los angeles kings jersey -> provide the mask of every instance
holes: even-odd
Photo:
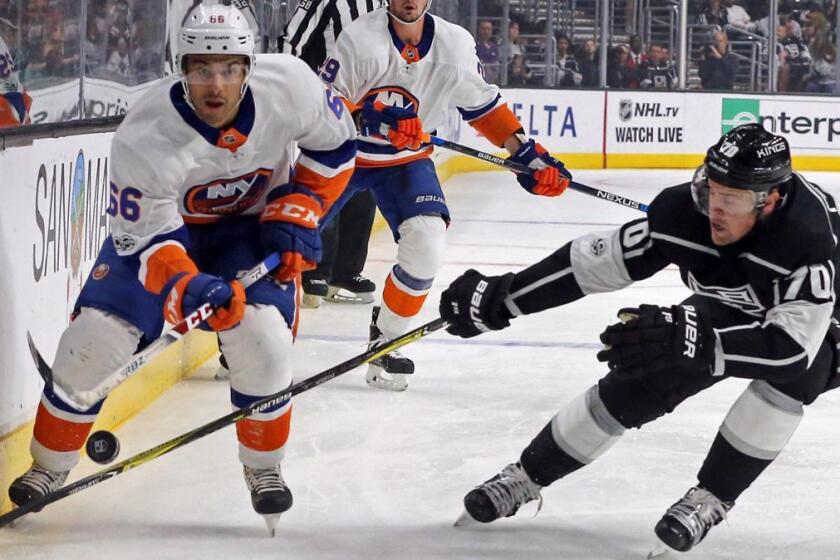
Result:
[[[744,323],[736,327],[714,329],[719,351],[714,374],[778,380],[803,373],[813,359],[826,334],[836,302],[836,269],[838,262],[837,238],[840,222],[834,198],[796,174],[786,188],[782,204],[744,238],[729,246],[716,246],[711,239],[709,219],[694,208],[689,183],[666,189],[652,202],[647,217],[630,221],[614,232],[587,234],[572,241],[547,259],[517,274],[506,302],[513,315],[531,313],[566,303],[590,294],[617,290],[650,276],[672,263],[678,267],[683,283],[696,294],[743,312]]]
[[[184,99],[183,87],[177,77],[170,77],[148,91],[140,102],[132,108],[114,136],[111,153],[110,219],[113,241],[119,254],[125,256],[150,254],[164,243],[181,242],[183,223],[215,223],[232,216],[257,215],[264,209],[266,196],[272,188],[290,182],[290,176],[317,194],[327,207],[337,198],[352,170],[355,151],[355,127],[344,103],[302,62],[288,54],[259,55],[235,122],[226,130],[216,129],[200,121]],[[292,160],[296,143],[300,149],[298,161]]]
[[[423,34],[419,45],[407,45],[396,35],[386,10],[377,10],[361,16],[346,27],[337,40],[335,49],[320,70],[322,79],[331,84],[354,105],[361,106],[367,101],[380,101],[387,105],[411,108],[418,114],[426,131],[433,131],[443,123],[448,109],[453,106],[457,107],[463,118],[478,128],[489,120],[500,123],[489,128],[502,128],[506,137],[521,126],[511,114],[501,118],[505,105],[496,86],[486,82],[475,51],[475,41],[466,29],[429,14],[425,15]],[[365,167],[394,165],[429,156],[431,145],[424,145],[419,152],[394,149],[384,138],[360,137],[357,166]],[[494,136],[490,129],[488,137]]]

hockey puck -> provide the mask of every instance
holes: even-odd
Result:
[[[119,452],[119,441],[113,433],[105,430],[101,430],[93,433],[88,438],[85,449],[89,458],[95,462],[101,464],[106,464],[112,462],[117,456]]]

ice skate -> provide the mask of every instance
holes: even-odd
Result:
[[[394,350],[379,357],[369,363],[366,379],[367,384],[373,387],[393,391],[403,391],[407,389],[407,376],[414,373],[414,362],[403,355],[398,351]],[[380,308],[375,306],[372,313],[372,319],[370,327],[370,341],[368,345],[368,350],[386,341],[384,336],[376,324]]]
[[[356,275],[351,277],[341,278],[335,278],[328,284],[328,292],[325,301],[337,303],[368,304],[373,303],[374,299],[373,293],[376,289],[376,285],[371,280],[360,275]]]
[[[13,481],[8,490],[9,497],[14,504],[21,506],[31,501],[41,498],[47,494],[56,491],[64,484],[70,471],[52,471],[34,463],[23,475]],[[43,508],[39,508],[32,511],[37,512]]]
[[[722,501],[713,494],[700,487],[692,487],[682,498],[670,507],[655,527],[656,536],[668,546],[680,552],[686,552],[701,542],[711,528],[726,518],[726,514],[735,503]]]
[[[470,519],[482,523],[489,523],[499,518],[513,516],[523,504],[539,499],[538,512],[542,505],[541,487],[532,481],[522,467],[520,463],[516,462],[508,465],[498,474],[471,491],[464,498],[464,504],[466,511],[456,523],[457,527],[471,524]]]
[[[328,294],[328,286],[326,280],[321,278],[304,278],[302,281],[303,294],[301,304],[305,308],[318,308],[323,300]]]
[[[263,516],[269,533],[273,537],[282,513],[286,511],[292,506],[293,500],[292,493],[286,485],[279,465],[274,467],[259,469],[244,466],[243,471],[246,484],[251,494],[252,505],[256,513]]]

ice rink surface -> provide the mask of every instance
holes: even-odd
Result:
[[[269,539],[262,521],[252,510],[237,458],[234,431],[231,427],[60,502],[0,532],[0,558],[11,560],[73,559],[404,559],[641,559],[654,542],[653,527],[667,507],[696,482],[695,476],[725,414],[747,383],[730,379],[684,402],[674,413],[639,430],[632,430],[602,459],[543,490],[544,506],[535,518],[535,504],[526,505],[517,516],[477,528],[453,528],[465,493],[512,461],[561,406],[596,382],[606,371],[595,359],[598,335],[619,307],[641,303],[676,303],[688,294],[672,266],[651,279],[617,293],[593,296],[543,314],[516,319],[510,329],[466,341],[438,332],[404,349],[418,366],[407,393],[392,393],[366,388],[361,368],[297,397],[283,474],[294,493],[295,505],[281,520],[276,539]],[[758,560],[837,558],[837,520],[840,515],[840,392],[833,392],[813,404],[784,453],[742,497],[725,522],[686,558]],[[527,267],[583,232],[613,229],[639,213],[571,191],[557,200],[528,196],[506,172],[459,175],[445,187],[453,218],[446,261],[417,323],[436,318],[440,291],[469,266],[490,274]],[[210,361],[194,380],[182,383],[118,431],[124,458],[230,412],[227,383],[211,380],[216,361]],[[304,310],[296,358],[296,375],[299,380],[364,351],[371,306],[324,304],[319,310]],[[576,179],[648,203],[661,188],[690,179],[691,171],[608,171],[577,171]],[[366,273],[381,287],[396,251],[389,230],[373,236]],[[805,173],[806,177],[840,195],[840,174]],[[96,466],[85,459],[70,478],[92,473]]]

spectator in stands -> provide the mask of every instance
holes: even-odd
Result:
[[[512,62],[515,56],[525,56],[523,41],[520,35],[520,27],[518,22],[512,20],[509,24],[507,50],[505,59],[508,63]]]
[[[802,35],[801,26],[793,9],[789,3],[782,3],[779,8],[779,25],[790,25],[790,33],[795,37],[801,39]]]
[[[697,18],[696,23],[702,25],[715,25],[721,27],[728,25],[727,10],[721,6],[721,0],[708,0],[703,11]]]
[[[808,45],[812,58],[810,71],[805,84],[805,91],[812,93],[834,93],[836,86],[836,74],[834,66],[837,62],[836,57],[836,48],[831,39],[831,26],[823,12],[811,11],[806,16],[806,22],[803,28],[803,36],[809,39]]]
[[[92,13],[88,19],[83,46],[85,57],[85,75],[97,77],[99,72],[105,61],[105,56],[106,40],[105,36],[100,30],[95,17]]]
[[[750,25],[753,23],[751,18],[745,8],[738,4],[735,4],[734,0],[721,0],[722,7],[726,12],[727,24],[733,26],[739,29],[750,31],[754,31],[756,25]]]
[[[623,72],[625,83],[625,87],[632,88],[636,88],[640,87],[641,78],[640,75],[642,65],[647,62],[647,58],[644,52],[644,48],[640,35],[632,35],[630,38],[629,53],[623,68]]]
[[[554,85],[557,87],[573,87],[580,86],[583,78],[580,72],[578,63],[574,56],[570,51],[571,42],[565,34],[561,34],[557,36],[556,71]]]
[[[738,65],[738,58],[730,49],[726,33],[722,31],[714,31],[711,40],[703,49],[699,70],[702,88],[713,90],[733,90],[735,78]]]
[[[777,54],[779,62],[777,85],[777,90],[783,92],[793,92],[802,91],[805,77],[808,75],[811,64],[811,56],[808,47],[801,38],[796,36],[794,22],[789,20],[787,23],[778,26],[776,31],[777,39]]]
[[[126,43],[126,48],[130,50],[134,33],[133,14],[126,0],[116,0],[111,7],[109,15],[110,25],[108,35],[108,49],[107,56],[110,63],[114,52],[119,49],[119,41],[123,39]]]
[[[480,20],[478,26],[476,40],[476,50],[478,58],[484,67],[485,77],[488,82],[493,83],[498,83],[499,67],[499,47],[493,39],[493,28],[492,23],[488,20]]]
[[[107,65],[107,71],[115,76],[128,77],[130,74],[131,67],[130,60],[128,53],[128,44],[126,40],[122,38],[120,38],[117,44],[117,49],[112,53]]]
[[[29,111],[32,100],[26,92],[22,82],[14,59],[10,50],[0,34],[0,129],[22,126],[30,123]],[[10,21],[0,16],[0,31],[8,37],[11,43],[16,35],[17,27]]]
[[[526,63],[524,56],[520,54],[521,55],[515,55],[509,65],[508,72],[508,86],[517,87],[528,86],[532,84],[533,77],[533,73]]]
[[[579,62],[580,72],[583,78],[581,84],[583,87],[592,88],[599,86],[599,61],[597,55],[597,48],[594,40],[588,38],[582,45],[579,56]]]
[[[164,49],[161,38],[157,36],[160,30],[154,25],[141,25],[137,27],[135,38],[135,47],[130,56],[134,83],[140,83],[162,77],[164,64]]]
[[[677,75],[674,67],[665,59],[664,55],[663,46],[651,42],[648,49],[647,60],[640,68],[640,87],[648,89],[673,89],[677,84]]]
[[[607,85],[611,88],[622,88],[626,87],[627,81],[625,74],[625,70],[627,66],[627,61],[629,57],[630,51],[628,46],[622,44],[608,50],[607,69]]]

